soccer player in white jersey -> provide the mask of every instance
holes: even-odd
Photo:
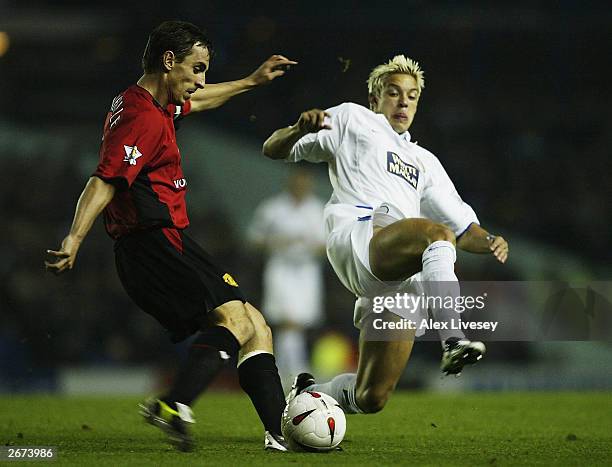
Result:
[[[290,381],[299,373],[309,369],[306,332],[321,325],[322,320],[323,282],[322,259],[325,253],[325,234],[323,222],[324,203],[312,192],[313,178],[311,172],[303,167],[296,167],[289,176],[286,189],[281,193],[263,201],[256,210],[248,230],[248,236],[251,243],[266,253],[266,262],[263,275],[263,304],[267,321],[274,329],[274,345],[279,372],[283,381]]]
[[[508,243],[500,236],[493,236],[480,227],[474,211],[460,197],[440,162],[435,156],[412,141],[408,130],[414,118],[424,84],[423,72],[415,61],[399,54],[387,63],[377,66],[368,77],[369,109],[350,102],[325,110],[314,109],[303,112],[296,124],[275,131],[264,144],[263,153],[270,158],[294,161],[327,162],[334,192],[325,209],[328,258],[342,283],[358,297],[355,309],[355,325],[361,329],[358,373],[338,375],[328,383],[315,385],[311,375],[302,374],[297,377],[289,397],[307,388],[327,393],[336,399],[347,413],[370,413],[382,410],[400,378],[410,355],[413,343],[412,336],[396,341],[373,341],[365,338],[363,326],[371,312],[366,303],[376,285],[394,281],[417,282],[424,284],[455,284],[459,287],[454,271],[457,247],[469,252],[491,254],[503,264],[508,258]],[[484,343],[469,341],[459,330],[440,332],[443,343],[442,371],[458,375],[466,363],[473,363],[484,354]],[[443,321],[450,319],[443,309],[430,309],[436,320]]]

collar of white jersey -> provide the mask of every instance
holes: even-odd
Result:
[[[407,142],[411,142],[411,136],[408,130],[400,134],[397,133],[391,126],[386,117],[382,114],[378,113],[374,113],[378,118],[382,118],[384,121],[395,134],[400,138]]]

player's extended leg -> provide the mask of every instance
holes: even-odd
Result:
[[[264,318],[260,312],[250,304],[246,303],[245,308],[254,328],[254,332],[251,338],[242,347],[239,353],[238,364],[239,381],[241,386],[250,398],[266,430],[265,443],[265,448],[270,449],[284,450],[284,442],[281,437],[281,416],[285,406],[283,389],[273,353],[272,333]]]
[[[374,233],[369,246],[369,258],[372,271],[379,279],[387,281],[401,281],[421,271],[423,286],[428,296],[455,299],[460,295],[458,280],[454,272],[454,264],[456,259],[455,234],[447,227],[427,219],[405,219],[393,222],[386,214],[380,214],[378,209],[373,215]],[[452,329],[451,322],[459,316],[454,309],[441,306],[431,306],[433,317],[440,323],[445,323],[446,327],[439,330],[440,339],[444,350],[441,368],[446,374],[459,374],[465,364],[474,363],[484,355],[485,347],[483,343],[468,341],[461,330]]]
[[[383,409],[396,386],[405,368],[411,353],[414,341],[413,332],[408,341],[366,341],[360,338],[360,356],[355,388],[355,400],[358,407],[365,413],[374,413]]]
[[[442,242],[440,246],[451,251],[454,259],[455,244],[456,242],[454,233],[447,227],[427,219],[415,218],[399,220],[384,227],[375,225],[374,233],[369,246],[369,258],[372,271],[378,278],[384,281],[401,281],[417,273],[423,269],[424,255],[428,247],[436,242]]]
[[[165,430],[172,442],[181,450],[192,450],[193,441],[187,428],[188,424],[194,422],[190,406],[206,388],[229,359],[237,354],[243,345],[252,338],[255,328],[244,304],[238,300],[233,300],[218,307],[208,314],[209,324],[198,333],[190,348],[186,361],[180,369],[169,391],[160,398],[147,401],[141,407],[143,416],[151,423]]]
[[[383,227],[375,226],[375,232],[370,242],[370,265],[374,274],[383,281],[401,281],[421,271],[423,285],[428,296],[445,298],[450,296],[454,299],[459,296],[459,287],[458,280],[454,272],[454,265],[456,257],[455,244],[455,237],[452,231],[445,226],[426,219],[404,219]],[[436,321],[447,323],[448,329],[440,329],[439,334],[443,345],[448,338],[462,339],[466,336],[459,330],[453,330],[450,324],[451,320],[459,316],[454,309],[440,306],[430,309]]]
[[[204,390],[216,375],[226,361],[237,355],[241,347],[252,338],[255,332],[254,326],[242,302],[235,299],[220,306],[209,313],[209,325],[198,333],[189,350],[188,358],[179,371],[169,392],[162,400],[190,405]]]
[[[359,344],[360,350],[359,361],[357,373],[343,374],[337,376],[327,383],[310,385],[307,389],[326,393],[335,398],[346,413],[375,413],[383,409],[403,372],[412,350],[414,339],[414,331],[406,330],[405,340],[397,341],[368,341],[364,339],[365,334],[362,330]]]
[[[156,416],[153,411],[166,411],[173,426],[165,426],[159,416],[151,421],[165,429],[179,449],[188,450],[192,447],[193,443],[184,423],[194,422],[189,406],[208,386],[227,360],[237,355],[239,356],[238,371],[241,386],[250,397],[266,430],[266,449],[286,450],[280,432],[280,418],[285,405],[282,387],[272,352],[272,339],[271,332],[261,314],[249,304],[236,300],[225,303],[208,314],[210,325],[199,333],[192,345],[187,360],[179,372],[168,394],[153,403],[158,405],[153,409],[143,406],[144,416],[150,419]]]

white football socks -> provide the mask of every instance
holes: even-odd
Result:
[[[345,373],[337,376],[327,383],[320,384],[316,384],[307,388],[308,391],[322,392],[329,395],[335,399],[346,414],[364,413],[358,406],[357,407],[355,393],[356,377],[356,373]]]
[[[458,279],[454,272],[454,264],[456,260],[456,250],[454,245],[447,241],[435,241],[427,247],[422,256],[422,279],[425,292],[428,297],[441,297],[442,304],[450,302],[449,296],[455,304],[457,299],[460,295],[460,291]],[[442,329],[438,330],[442,345],[447,338],[452,337],[466,338],[461,330],[451,328],[452,319],[460,319],[460,314],[455,311],[454,307],[432,306],[431,310],[434,318],[437,322],[447,323],[448,329]]]

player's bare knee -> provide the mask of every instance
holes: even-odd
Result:
[[[264,334],[265,332],[266,341],[272,344],[273,338],[272,331],[270,327],[266,324]]]
[[[254,333],[262,340],[268,343],[272,344],[272,332],[265,319],[261,312],[250,304],[246,302],[245,306],[252,322],[254,327]]]
[[[255,333],[259,338],[267,343],[272,344],[272,332],[271,328],[267,325],[265,321],[256,321],[254,324],[254,329]]]
[[[226,327],[231,331],[242,346],[252,338],[255,334],[255,329],[253,324],[248,317],[241,318],[231,318],[223,324]]]
[[[246,309],[242,303],[239,305],[221,310],[217,309],[215,314],[213,315],[212,320],[215,325],[223,326],[229,330],[239,342],[241,346],[250,340],[255,334],[255,327]]]
[[[442,224],[432,223],[430,227],[427,230],[427,235],[429,244],[430,244],[436,241],[446,241],[452,243],[454,246],[456,243],[456,237],[453,231],[446,226]]]

